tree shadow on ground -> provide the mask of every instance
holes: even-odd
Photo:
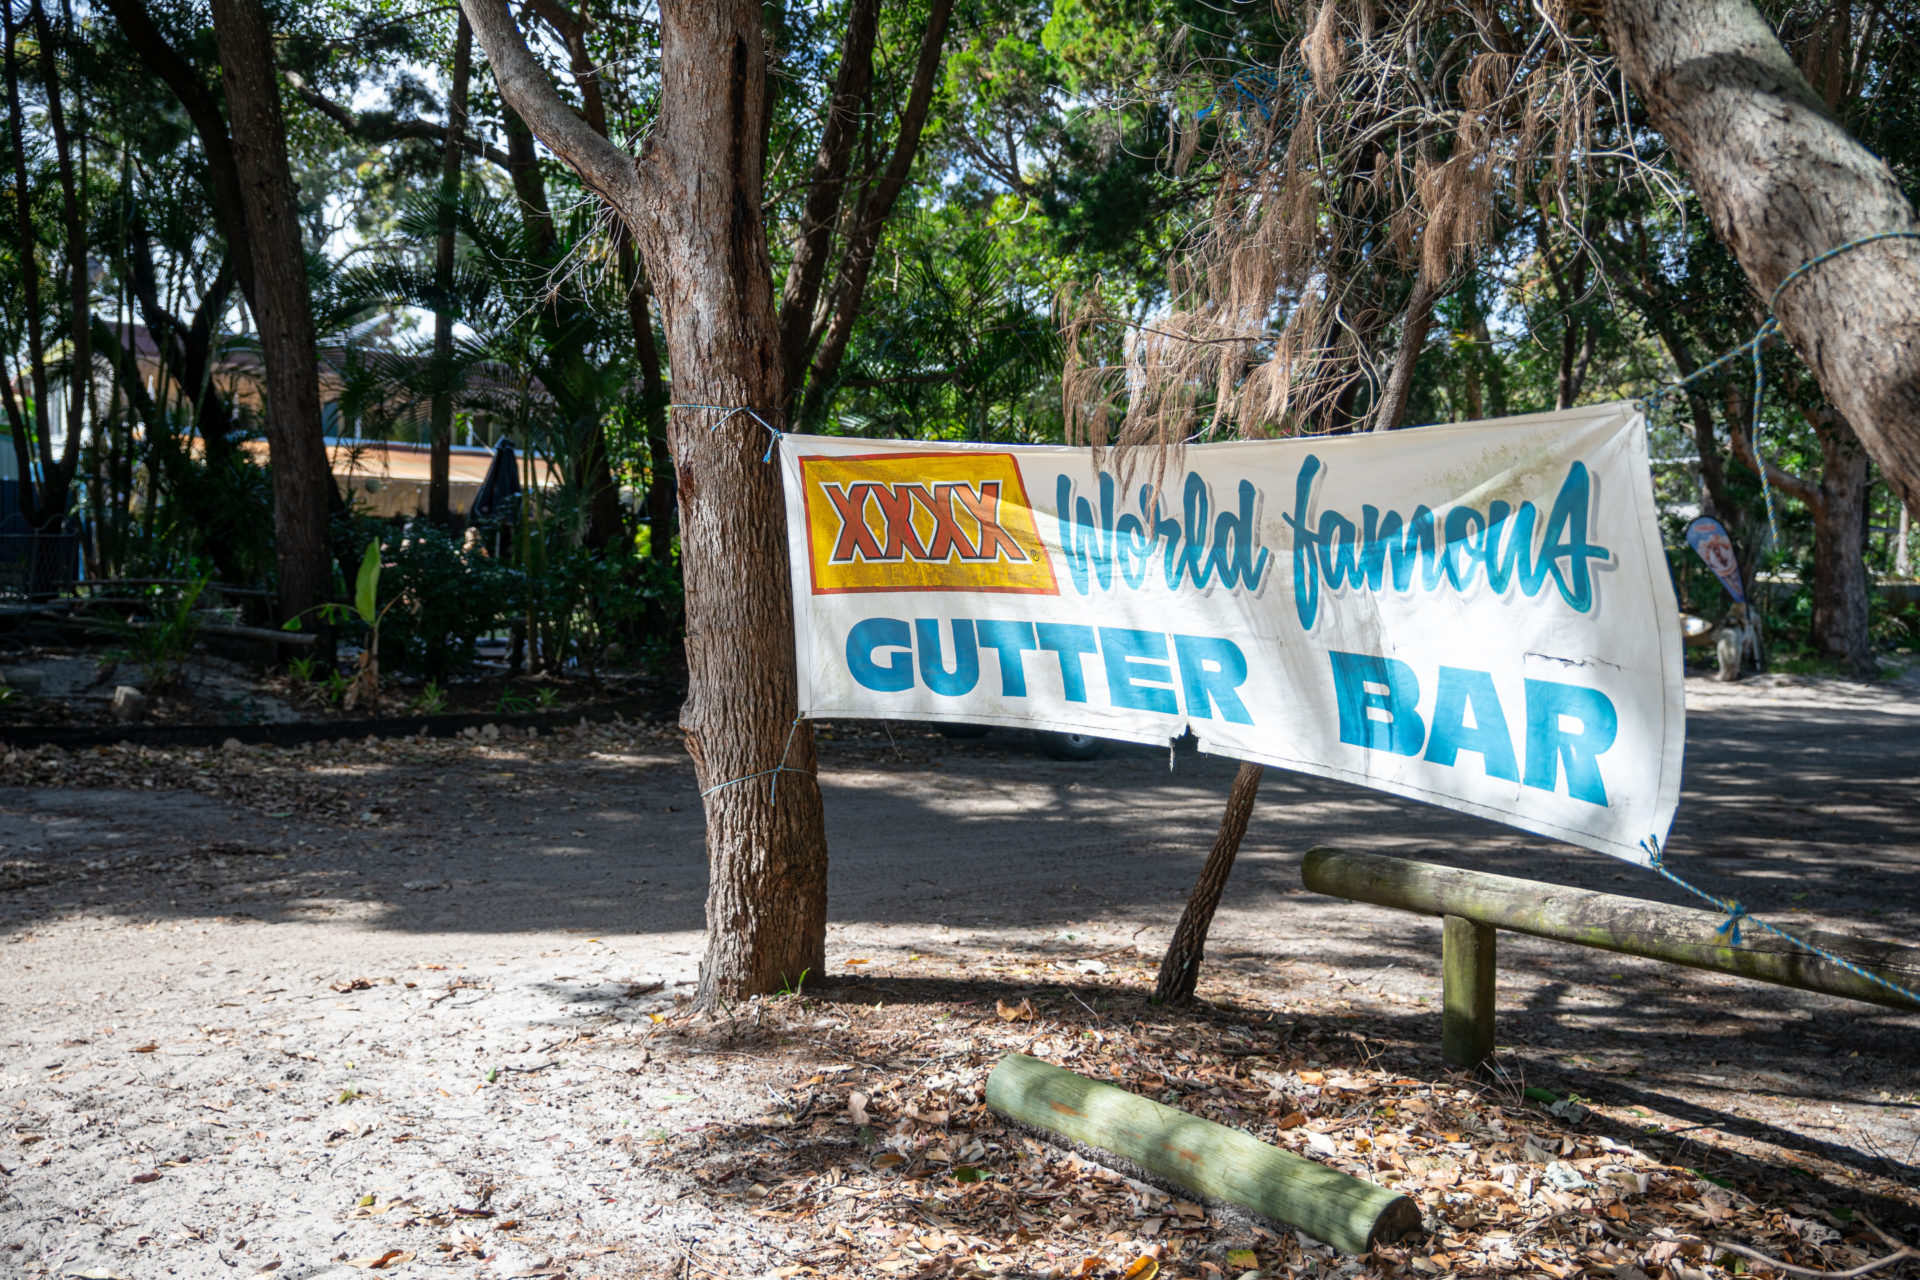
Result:
[[[1811,1200],[1861,1214],[1892,1230],[1920,1223],[1910,1203],[1859,1184],[1860,1174],[1913,1183],[1920,1168],[1906,1161],[1879,1157],[1666,1093],[1656,1081],[1595,1077],[1579,1091],[1585,1102],[1617,1109],[1649,1104],[1685,1125],[1637,1124],[1595,1110],[1577,1122],[1562,1121],[1522,1095],[1523,1080],[1503,1071],[1478,1077],[1445,1068],[1430,1049],[1438,1030],[1427,1016],[1326,1016],[1240,1000],[1205,1001],[1177,1009],[1153,1004],[1144,989],[1083,981],[1033,982],[962,978],[875,978],[862,976],[811,985],[796,1004],[814,1017],[905,1015],[887,1024],[905,1026],[894,1050],[841,1060],[881,1074],[884,1087],[902,1090],[959,1067],[983,1080],[995,1057],[952,1050],[969,1026],[997,1026],[1001,1010],[1031,1008],[1014,1027],[1042,1042],[1033,1051],[1049,1057],[1091,1033],[1172,1031],[1172,1057],[1202,1064],[1210,1055],[1250,1068],[1287,1070],[1307,1064],[1327,1074],[1364,1069],[1451,1089],[1470,1088],[1483,1103],[1527,1115],[1528,1123],[1583,1143],[1632,1147],[1672,1166],[1776,1204]],[[871,1166],[877,1147],[844,1122],[823,1141],[769,1143],[809,1116],[819,1120],[820,1095],[798,1086],[780,1099],[784,1113],[709,1129],[699,1143],[705,1186],[755,1197],[754,1184]],[[1114,1075],[1093,1071],[1094,1077],[1190,1109],[1207,1098],[1209,1079],[1162,1057],[1150,1063],[1142,1040],[1141,1062]],[[704,1050],[777,1052],[789,1041],[739,1020],[719,1020],[688,1034],[687,1043]],[[943,1147],[957,1150],[975,1132],[998,1124],[982,1107],[955,1108]],[[1691,1136],[1707,1129],[1753,1142],[1707,1145]],[[809,1057],[825,1063],[851,1048],[843,1041]],[[903,1173],[939,1180],[940,1168],[908,1166]],[[1463,1132],[1465,1142],[1484,1145],[1491,1140]],[[811,1076],[815,1084],[856,1078]],[[931,1029],[951,1020],[951,1035]],[[844,1106],[844,1089],[827,1105]]]

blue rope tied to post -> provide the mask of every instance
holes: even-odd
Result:
[[[1761,414],[1764,388],[1763,347],[1768,340],[1778,334],[1780,326],[1775,311],[1779,300],[1789,286],[1816,267],[1857,248],[1889,239],[1920,239],[1920,231],[1891,231],[1878,233],[1846,242],[1808,260],[1787,274],[1774,289],[1768,301],[1768,315],[1749,341],[1675,382],[1655,389],[1643,401],[1647,413],[1652,416],[1667,395],[1681,389],[1745,356],[1750,356],[1753,373],[1752,415],[1749,437],[1755,468],[1759,475],[1769,532],[1770,548],[1777,549],[1780,544],[1775,501],[1766,463],[1760,452]]]
[[[790,727],[789,735],[782,753],[780,763],[773,768],[752,773],[726,781],[705,789],[700,793],[702,798],[722,789],[763,776],[771,776],[773,780],[769,790],[769,803],[773,803],[777,796],[777,787],[780,773],[789,772],[814,776],[815,771],[789,767],[786,762],[799,725],[806,716],[804,712],[796,715]]]
[[[667,409],[680,409],[714,411],[724,415],[709,429],[716,432],[736,415],[747,415],[760,424],[770,435],[769,443],[763,457],[763,462],[771,460],[774,450],[785,433],[775,427],[757,411],[749,407],[699,404],[668,404]]]
[[[1861,978],[1891,991],[1920,1006],[1920,993],[1895,983],[1815,944],[1788,933],[1753,915],[1738,900],[1718,897],[1688,882],[1665,865],[1663,851],[1657,838],[1650,836],[1640,844],[1649,854],[1649,867],[1669,881],[1727,914],[1727,918],[1715,931],[1727,937],[1729,946],[1740,946],[1742,941],[1741,922],[1745,921],[1770,933],[1794,947],[1823,959]]]

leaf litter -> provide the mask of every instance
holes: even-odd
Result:
[[[1813,1154],[1795,1153],[1789,1181],[1739,1139],[1505,1079],[1488,1082],[1436,1071],[1333,1000],[1286,1002],[1225,966],[1204,975],[1207,1000],[1189,1012],[1152,1006],[1153,958],[1124,947],[1087,964],[1043,950],[914,956],[903,966],[862,955],[860,973],[714,1016],[692,1014],[657,981],[625,984],[635,1016],[605,1015],[550,1043],[435,1086],[437,1102],[399,1101],[397,1087],[335,1046],[285,1040],[265,1049],[284,1077],[249,1097],[231,1060],[195,1087],[206,1096],[194,1143],[149,1152],[119,1183],[139,1192],[231,1160],[252,1126],[281,1125],[293,1162],[356,1157],[360,1167],[321,1184],[324,1217],[387,1237],[330,1255],[336,1264],[385,1274],[451,1266],[491,1276],[865,1276],[917,1280],[1019,1275],[1055,1280],[1244,1280],[1304,1276],[1600,1276],[1670,1280],[1843,1271],[1870,1265],[1902,1247],[1860,1204],[1920,1211],[1913,1188]],[[1002,1124],[983,1104],[984,1079],[1004,1052],[1024,1052],[1227,1125],[1414,1197],[1423,1209],[1423,1231],[1356,1260],[1280,1226],[1145,1185]],[[0,758],[0,785],[176,788],[218,796],[276,817],[299,811],[349,827],[384,821],[356,774],[369,758],[465,765],[658,751],[678,736],[666,727],[620,726],[507,743],[491,738],[346,743],[297,749],[10,751]],[[397,1038],[401,1020],[495,985],[427,963],[403,973],[360,972],[315,986],[370,1001]],[[17,1127],[0,1169],[17,1186],[23,1163],[82,1140],[98,1120],[37,1114],[7,1076]],[[530,1150],[573,1167],[560,1187],[509,1189]],[[241,1043],[210,1021],[194,1032],[205,1053]],[[217,1228],[183,1225],[153,1242],[210,1243]],[[587,1224],[586,1208],[616,1210],[620,1229]],[[394,1170],[430,1154],[439,1180]],[[45,868],[13,861],[0,874],[28,881]],[[473,1020],[437,1029],[450,1042],[482,1025]],[[132,1053],[167,1057],[158,1041],[131,1046]],[[19,1254],[22,1275],[55,1271]]]

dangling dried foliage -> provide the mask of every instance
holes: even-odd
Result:
[[[1307,0],[1293,15],[1298,35],[1275,64],[1211,82],[1206,107],[1190,114],[1169,158],[1181,171],[1199,155],[1221,175],[1207,215],[1170,271],[1166,314],[1142,324],[1110,312],[1099,285],[1062,295],[1057,308],[1067,357],[1062,394],[1069,439],[1102,447],[1167,449],[1195,439],[1354,430],[1397,420],[1410,378],[1387,378],[1398,328],[1414,335],[1397,358],[1416,359],[1434,303],[1460,283],[1509,217],[1536,202],[1576,225],[1595,148],[1596,116],[1616,126],[1625,119],[1617,75],[1594,51],[1592,30],[1552,1],[1434,0],[1377,8],[1366,0]]]

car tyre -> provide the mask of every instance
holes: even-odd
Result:
[[[1106,740],[1088,734],[1051,731],[1036,731],[1035,737],[1042,752],[1053,759],[1064,761],[1079,762],[1091,761],[1100,757],[1106,749]]]

